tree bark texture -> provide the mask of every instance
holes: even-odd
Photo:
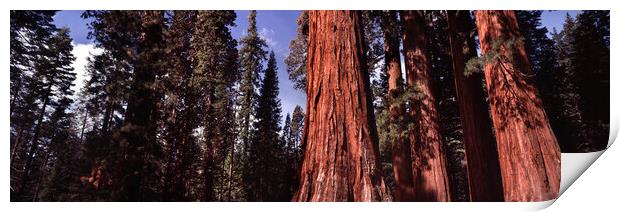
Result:
[[[401,136],[402,132],[406,130],[406,120],[407,116],[404,103],[399,101],[403,95],[403,79],[401,70],[399,33],[397,23],[397,15],[396,11],[385,11],[382,18],[384,42],[384,55],[388,78],[389,124],[393,126],[389,129],[398,129],[398,132],[389,132],[394,136],[392,140],[392,153],[393,167],[395,182],[394,201],[412,201],[413,193],[413,180],[411,162],[411,148],[408,136]]]
[[[308,82],[307,115],[304,126],[303,147],[305,152],[300,173],[300,185],[293,199],[295,201],[389,201],[391,198],[383,179],[378,158],[378,140],[369,84],[369,76],[365,64],[363,38],[359,11],[309,11],[309,39],[307,69]]]
[[[497,59],[486,62],[484,69],[487,86],[492,118],[496,136],[503,184],[505,201],[544,201],[558,197],[560,178],[560,151],[555,136],[552,131],[535,84],[534,79],[523,43],[518,41],[509,47],[505,41],[510,39],[521,38],[514,11],[476,11],[476,21],[482,54],[497,51],[492,47],[499,42],[499,49],[496,53],[502,58],[511,58],[509,59]]]
[[[465,64],[467,60],[477,57],[475,40],[472,34],[474,28],[469,11],[447,11],[448,22],[449,38],[450,43],[456,91],[460,114],[466,153],[470,200],[473,201],[503,201],[503,191],[496,143],[492,133],[491,123],[488,111],[488,107],[485,99],[482,81],[482,73],[472,73],[468,76],[465,76],[464,71]]]
[[[403,43],[405,58],[405,65],[407,76],[407,86],[416,91],[417,99],[411,102],[411,116],[414,127],[411,134],[411,148],[414,189],[414,201],[450,201],[448,179],[446,164],[446,156],[439,129],[436,103],[431,82],[432,81],[430,65],[430,60],[427,49],[428,42],[426,32],[426,25],[424,13],[421,11],[403,11],[401,14],[401,21],[403,21]]]

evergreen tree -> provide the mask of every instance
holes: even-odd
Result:
[[[123,125],[112,134],[112,149],[107,166],[116,168],[111,170],[112,184],[111,198],[115,200],[133,201],[158,198],[160,187],[154,185],[158,179],[161,156],[160,146],[155,139],[157,112],[155,83],[157,77],[163,75],[164,41],[163,37],[165,28],[163,11],[88,11],[83,14],[83,18],[92,18],[90,37],[95,39],[100,47],[110,52],[113,58],[127,62],[131,68],[131,79]],[[157,173],[146,175],[142,173]]]
[[[294,157],[298,162],[301,158],[302,154],[301,150],[301,144],[305,118],[305,115],[301,107],[302,106],[296,105],[293,112],[291,120],[290,130],[291,144],[293,150],[294,156]]]
[[[236,41],[232,38],[230,27],[234,26],[236,15],[233,11],[199,11],[197,19],[197,27],[191,44],[195,54],[195,66],[190,85],[198,99],[193,103],[199,105],[191,114],[197,114],[203,120],[197,120],[202,128],[202,140],[203,145],[202,170],[203,186],[200,200],[205,201],[221,200],[225,194],[230,188],[224,190],[223,186],[230,178],[225,170],[225,161],[230,151],[234,147],[235,137],[235,127],[233,106],[235,94],[233,87],[238,78]]]
[[[262,62],[266,60],[267,52],[264,50],[267,46],[266,42],[258,34],[256,26],[256,11],[251,11],[248,17],[249,25],[246,36],[241,39],[241,48],[239,51],[239,63],[241,71],[241,79],[239,87],[240,96],[239,97],[239,108],[237,116],[239,131],[239,137],[242,147],[242,156],[241,160],[243,165],[243,185],[248,187],[251,182],[249,178],[251,170],[248,165],[249,145],[251,137],[251,132],[256,113],[255,112],[257,101],[256,99],[257,95],[256,90],[260,82],[260,74],[264,72]],[[248,193],[248,198],[251,196]]]
[[[52,22],[56,11],[21,11],[10,11],[10,136],[11,155],[10,157],[11,177],[10,181],[11,193],[11,200],[16,200],[22,198],[15,193],[21,189],[19,184],[22,178],[24,171],[23,167],[28,157],[29,147],[33,134],[32,130],[37,120],[37,112],[40,111],[42,101],[39,101],[41,86],[41,79],[37,75],[38,72],[35,61],[39,60],[41,54],[45,54],[49,46],[50,37],[57,31],[56,27]]]
[[[47,131],[51,121],[59,121],[59,119],[67,117],[59,117],[55,120],[49,118],[52,114],[47,111],[53,109],[66,108],[71,102],[67,98],[73,94],[71,87],[75,78],[75,74],[71,65],[74,59],[72,54],[73,46],[71,45],[72,39],[70,38],[68,29],[63,28],[53,34],[49,39],[44,41],[44,47],[34,59],[34,70],[33,77],[36,81],[36,84],[32,84],[33,88],[31,95],[35,95],[40,102],[36,112],[36,122],[33,127],[32,137],[29,143],[29,147],[27,152],[20,181],[19,191],[16,195],[23,200],[28,196],[34,200],[37,198],[38,188],[41,176],[37,177],[35,176],[45,174],[45,165],[48,161],[48,157],[50,153],[48,148],[51,141],[53,141],[55,130]],[[34,191],[26,189],[35,187]]]
[[[196,95],[189,85],[194,67],[192,63],[194,56],[191,46],[196,27],[197,11],[175,11],[170,14],[171,25],[166,34],[166,45],[169,62],[165,65],[169,71],[160,81],[160,89],[164,91],[161,100],[161,112],[162,116],[160,130],[165,147],[166,156],[164,182],[163,199],[169,201],[188,201],[194,198],[191,194],[192,189],[198,187],[192,180],[200,177],[194,172],[190,171],[199,157],[198,152],[199,148],[192,131],[197,127],[198,119],[194,114],[195,110]]]
[[[261,84],[259,96],[257,100],[256,115],[256,120],[252,132],[252,139],[249,145],[249,150],[248,163],[250,172],[248,178],[251,182],[248,191],[248,201],[286,201],[292,197],[292,193],[287,193],[288,187],[283,184],[286,181],[283,168],[284,164],[286,145],[280,138],[279,133],[281,130],[280,124],[281,114],[281,104],[278,96],[279,92],[276,61],[275,54],[271,51],[268,61],[264,76]]]
[[[460,120],[454,74],[450,52],[450,45],[448,35],[448,23],[445,11],[432,11],[426,16],[429,23],[429,56],[430,56],[433,81],[435,83],[433,88],[436,92],[437,106],[439,113],[439,126],[446,152],[447,169],[449,174],[450,193],[453,201],[468,201],[467,168],[466,169],[465,149],[463,139],[463,129]],[[479,86],[483,86],[480,82]]]
[[[290,113],[287,113],[286,116],[282,130],[281,139],[285,142],[286,152],[289,153],[292,151],[293,145],[291,134],[291,122]]]
[[[289,79],[293,82],[295,89],[303,91],[305,94],[306,90],[306,68],[307,56],[308,34],[308,14],[306,11],[302,11],[300,15],[297,19],[296,37],[290,41],[289,46],[290,53],[287,56],[284,61],[287,67],[287,71],[289,75]]]
[[[403,27],[403,45],[405,58],[406,80],[408,88],[414,92],[409,100],[411,123],[413,127],[409,127],[413,162],[414,184],[414,199],[418,201],[450,201],[449,177],[447,173],[446,153],[441,133],[438,109],[438,93],[432,78],[437,71],[432,68],[433,64],[428,45],[432,38],[428,35],[430,31],[426,17],[426,11],[406,11],[401,13],[401,19]]]
[[[568,55],[575,71],[575,83],[577,91],[580,95],[579,106],[582,111],[583,119],[587,126],[591,143],[581,148],[582,151],[597,151],[605,149],[607,147],[609,136],[609,127],[610,83],[609,79],[610,75],[609,20],[609,11],[584,11],[576,17],[576,24],[574,30],[569,35],[574,37],[572,39],[573,53]]]
[[[496,136],[505,201],[541,201],[556,198],[559,190],[560,176],[560,150],[544,109],[537,89],[531,77],[533,77],[523,42],[519,41],[521,35],[518,26],[515,11],[476,11],[476,22],[483,58],[489,58],[484,64],[485,69],[484,73],[487,86],[492,119]]]
[[[308,86],[307,118],[302,143],[304,154],[299,186],[293,201],[369,201],[392,200],[384,182],[379,161],[377,134],[373,109],[368,70],[365,56],[362,33],[361,14],[357,11],[309,11],[309,36],[307,72]],[[364,170],[365,175],[359,175],[345,170]],[[346,147],[347,152],[340,148],[330,147]],[[335,54],[323,54],[328,51]],[[352,110],[344,108],[357,108]],[[318,178],[313,176],[323,176]]]

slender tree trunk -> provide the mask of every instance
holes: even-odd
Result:
[[[41,173],[41,174],[37,179],[37,181],[34,193],[32,198],[32,202],[36,202],[38,199],[39,194],[41,185],[46,175],[44,171],[45,167],[47,164],[49,160],[50,152],[46,152],[46,155],[44,160],[40,167]]]
[[[102,135],[106,135],[109,132],[111,119],[112,115],[112,104],[108,99],[108,101],[106,104],[106,108],[104,114],[101,131]]]
[[[204,184],[203,193],[203,197],[202,201],[214,201],[214,195],[213,191],[215,186],[213,177],[214,171],[214,143],[215,137],[212,132],[213,131],[206,128],[204,130],[204,140],[206,144],[206,149],[203,164],[204,169],[203,176]],[[204,123],[207,124],[213,123],[213,118],[211,117],[212,111],[212,94],[208,94],[206,102],[206,118]]]
[[[85,130],[86,124],[88,117],[88,113],[86,110],[85,114],[81,128],[80,137],[80,143],[83,143],[84,132]]]
[[[233,173],[233,169],[235,149],[235,141],[232,142],[231,153],[231,159],[229,165],[228,181],[227,190],[228,201],[232,201],[232,185]]]
[[[399,35],[396,11],[385,11],[382,18],[383,26],[385,61],[387,69],[388,81],[388,86],[389,118],[390,129],[396,129],[395,133],[390,131],[390,135],[394,136],[392,140],[392,150],[393,168],[396,186],[394,193],[394,201],[412,201],[414,196],[413,189],[413,181],[411,161],[411,148],[409,138],[401,133],[407,130],[405,118],[407,117],[404,102],[400,101],[403,95],[403,81],[401,67],[399,44]]]
[[[504,190],[504,200],[509,201],[544,201],[558,197],[560,177],[560,150],[544,110],[540,96],[536,88],[533,76],[524,46],[522,42],[515,42],[510,46],[508,40],[521,38],[514,11],[476,11],[476,20],[482,53],[484,54],[495,51],[502,58],[489,61],[485,64],[485,74],[492,117],[496,135]],[[497,47],[499,42],[499,49],[493,49],[494,43]]]
[[[307,117],[305,121],[303,143],[305,153],[300,173],[300,186],[293,199],[299,201],[386,201],[391,199],[383,179],[378,158],[378,148],[376,126],[371,100],[368,74],[365,64],[363,38],[359,11],[309,11],[308,78]]]
[[[465,145],[467,162],[469,191],[471,201],[503,201],[503,191],[496,144],[492,133],[490,117],[488,115],[488,107],[485,99],[482,81],[482,73],[475,73],[465,76],[464,69],[466,60],[477,57],[475,40],[471,33],[474,28],[469,11],[447,11],[448,26],[455,83],[456,90],[463,131],[463,138]]]
[[[414,90],[419,98],[412,102],[412,118],[414,127],[411,142],[412,150],[414,193],[414,200],[419,201],[450,201],[448,179],[446,164],[446,156],[439,129],[438,120],[438,113],[431,83],[431,77],[430,60],[427,49],[428,42],[426,32],[426,25],[423,11],[403,11],[401,17],[403,24],[403,44],[405,56],[405,65],[407,73],[407,84],[409,88]]]
[[[37,120],[37,125],[35,126],[34,133],[31,146],[28,153],[25,165],[23,170],[20,187],[18,194],[20,198],[24,195],[26,185],[29,178],[32,167],[33,158],[35,153],[38,148],[40,134],[41,128],[45,113],[46,108],[49,102],[49,97],[51,89],[51,83],[46,90],[47,91],[43,101],[43,104]]]
[[[24,127],[22,123],[19,128],[20,128],[19,132],[17,136],[17,139],[11,150],[10,165],[12,168],[15,160],[14,159],[17,154],[18,148],[21,146],[23,133],[25,127]]]

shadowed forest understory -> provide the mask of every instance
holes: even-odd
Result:
[[[560,178],[560,152],[591,152],[606,149],[609,135],[610,56],[609,11],[581,11],[574,17],[566,14],[562,28],[549,30],[541,24],[541,11],[301,11],[296,21],[296,34],[289,44],[283,70],[279,70],[274,44],[264,37],[257,26],[257,11],[250,11],[242,37],[234,37],[231,28],[236,26],[237,11],[85,11],[80,16],[88,25],[88,37],[101,52],[89,55],[82,87],[73,90],[78,78],[74,65],[74,42],[69,29],[54,25],[57,11],[22,11],[10,11],[10,201],[544,201],[558,197]],[[298,102],[292,111],[284,111],[280,97],[280,80],[290,80],[295,90],[306,95],[306,102]],[[289,79],[280,79],[278,73],[285,71]]]

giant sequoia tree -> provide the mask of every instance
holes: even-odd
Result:
[[[476,57],[476,46],[474,38],[471,34],[474,28],[469,11],[448,11],[449,38],[450,42],[454,76],[459,109],[463,131],[463,137],[466,149],[467,165],[470,197],[472,201],[502,201],[502,187],[499,169],[499,162],[497,156],[497,150],[490,124],[490,119],[482,85],[482,74],[478,72],[465,74],[465,62],[471,58]]]
[[[430,61],[427,49],[428,40],[426,33],[426,23],[423,11],[406,11],[401,13],[401,20],[403,23],[403,43],[405,62],[405,66],[407,73],[407,77],[406,82],[411,92],[415,92],[414,98],[411,98],[411,106],[410,113],[413,125],[410,136],[411,140],[412,167],[413,171],[414,192],[414,200],[419,201],[450,201],[450,194],[448,184],[448,176],[446,168],[446,157],[439,129],[437,108],[432,84],[431,75]]]
[[[388,132],[391,136],[389,137],[392,143],[392,158],[395,182],[394,200],[399,201],[408,201],[413,200],[413,182],[411,166],[411,148],[409,139],[406,133],[406,115],[405,111],[403,81],[401,67],[399,45],[400,45],[399,30],[397,19],[397,13],[394,11],[387,11],[383,13],[382,24],[384,39],[384,48],[386,65],[388,78],[389,124]]]
[[[476,20],[482,53],[486,59],[484,67],[492,118],[497,141],[504,192],[504,200],[509,201],[542,201],[556,198],[559,191],[560,169],[560,151],[554,134],[550,126],[537,90],[533,81],[531,69],[523,43],[519,41],[521,37],[514,11],[476,11]]]
[[[302,144],[304,148],[304,158],[302,163],[299,187],[293,201],[378,201],[391,199],[384,183],[378,158],[377,135],[370,94],[369,80],[365,61],[362,31],[359,12],[351,11],[309,11],[309,37],[307,73],[308,86],[307,113]]]

